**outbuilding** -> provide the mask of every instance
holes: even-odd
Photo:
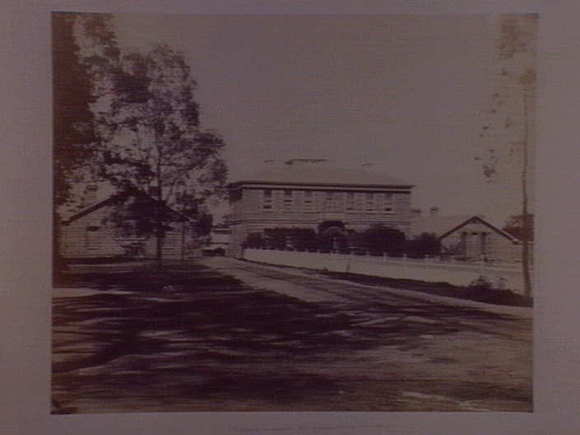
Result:
[[[153,231],[146,231],[147,220],[151,223],[157,210],[164,214],[164,236],[162,240],[162,257],[172,259],[183,259],[191,256],[196,248],[196,240],[191,219],[165,206],[158,208],[154,199],[149,194],[133,189],[111,194],[105,199],[96,201],[97,187],[91,185],[86,188],[84,205],[81,209],[61,221],[59,242],[60,254],[63,259],[130,258],[156,258],[156,238]]]

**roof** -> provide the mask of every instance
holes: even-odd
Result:
[[[430,216],[420,217],[411,224],[411,231],[413,235],[420,235],[424,233],[434,234],[439,236],[447,232],[451,229],[461,224],[472,217],[474,215],[460,215],[442,216],[436,215],[434,216]]]
[[[90,208],[96,204],[110,199],[116,192],[115,188],[111,184],[102,182],[98,183],[94,182],[88,183],[80,183],[72,185],[72,193],[70,202],[64,205],[59,208],[59,215],[61,216],[62,220],[66,222],[74,216]],[[89,186],[96,186],[96,190],[92,199],[87,204],[86,188]]]
[[[231,186],[246,184],[284,184],[305,185],[350,186],[374,186],[381,187],[386,186],[411,188],[413,185],[402,180],[388,176],[388,175],[363,169],[348,169],[327,167],[323,165],[314,165],[302,166],[286,165],[288,166],[277,168],[272,168],[257,172],[251,176],[231,183]]]
[[[151,196],[144,192],[135,190],[129,190],[110,194],[106,199],[95,202],[71,215],[67,218],[63,219],[63,224],[67,225],[78,219],[79,219],[103,207],[110,205],[118,204],[122,203],[130,197],[139,197],[146,200],[155,201]],[[166,209],[181,220],[189,220],[188,217],[166,206]]]
[[[412,235],[419,235],[425,233],[435,234],[439,239],[443,239],[454,232],[471,223],[477,222],[486,226],[495,232],[515,243],[519,242],[518,238],[514,236],[494,225],[480,216],[469,215],[441,216],[429,216],[424,218],[420,218],[412,224]]]
[[[518,238],[503,230],[490,223],[484,219],[478,216],[473,216],[451,228],[446,232],[438,236],[440,240],[455,232],[467,225],[471,223],[479,223],[484,225],[514,243],[519,243],[520,241]]]

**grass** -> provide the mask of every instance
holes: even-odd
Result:
[[[397,279],[371,276],[349,273],[323,271],[321,274],[328,277],[374,286],[387,286],[393,288],[417,291],[430,294],[464,299],[498,305],[518,306],[533,307],[533,299],[524,296],[508,290],[499,290],[482,286],[462,287],[452,285],[448,283],[437,283],[414,280]]]

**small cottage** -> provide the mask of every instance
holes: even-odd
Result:
[[[157,208],[155,200],[148,194],[135,190],[114,193],[101,200],[96,200],[97,186],[87,186],[84,203],[82,208],[61,221],[59,242],[60,254],[64,259],[127,258],[156,258],[156,237],[152,230],[156,213],[163,213],[164,229],[164,236],[162,240],[162,257],[169,259],[183,259],[192,256],[197,244],[192,223],[187,217],[167,207]]]
[[[516,262],[521,260],[521,242],[518,238],[494,225],[481,216],[466,215],[444,216],[439,215],[438,210],[435,206],[428,216],[416,218],[412,225],[412,233],[414,237],[424,233],[433,234],[440,240],[443,252],[457,259],[468,261],[478,261],[483,258],[488,261],[507,262]]]
[[[439,236],[443,248],[449,252],[466,260],[486,259],[491,261],[514,262],[521,260],[521,241],[514,236],[493,225],[479,216],[473,216],[466,220]]]

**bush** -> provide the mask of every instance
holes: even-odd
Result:
[[[472,290],[484,290],[484,291],[492,289],[492,284],[487,278],[483,276],[479,276],[478,278],[470,283],[468,287]]]
[[[287,228],[279,227],[264,230],[264,234],[260,233],[250,233],[244,243],[244,247],[251,248],[264,248],[284,250],[289,248],[302,251],[307,250],[314,250],[318,249],[316,233],[312,229],[304,228]]]
[[[406,239],[404,233],[396,229],[381,225],[374,225],[359,235],[355,234],[353,235],[353,239],[359,246],[359,247],[371,252],[371,255],[381,255],[385,252],[392,256],[403,253]]]
[[[424,258],[427,256],[432,256],[439,255],[441,251],[441,244],[438,238],[433,234],[424,233],[412,240],[408,240],[405,245],[405,254],[411,258]]]
[[[261,233],[250,233],[247,237],[245,242],[243,243],[243,247],[246,248],[264,248],[265,246],[265,241]]]

